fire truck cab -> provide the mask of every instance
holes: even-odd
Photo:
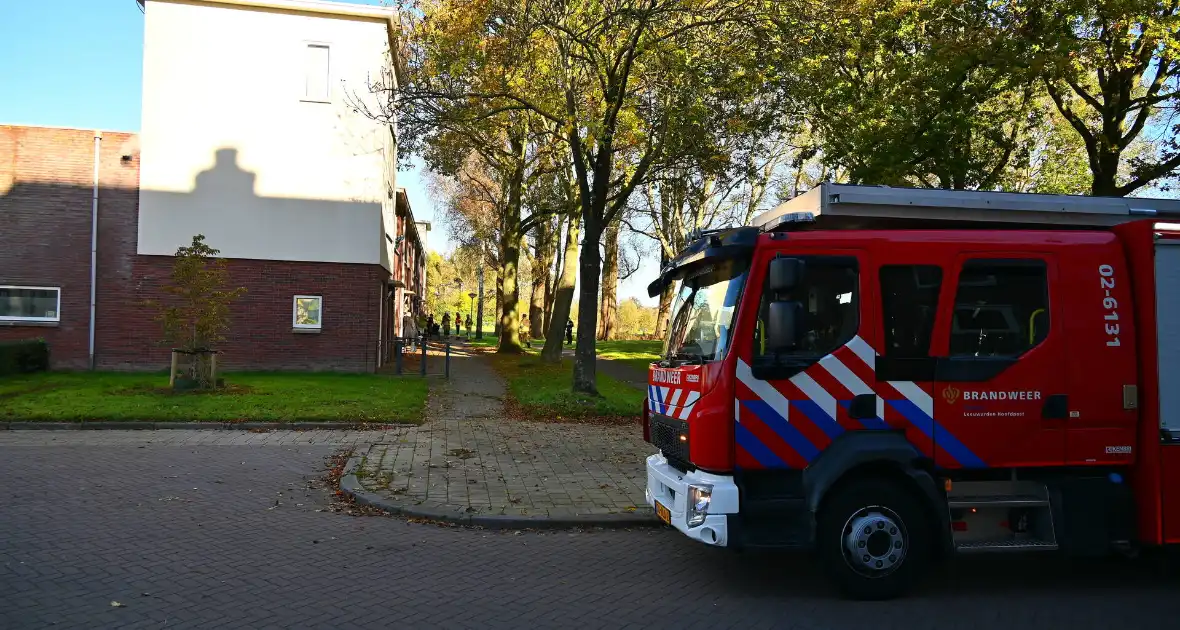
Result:
[[[847,595],[881,599],[903,594],[933,561],[958,553],[1046,551],[1092,556],[1180,542],[1180,313],[1180,205],[1179,201],[865,187],[825,184],[756,218],[752,226],[700,233],[648,288],[652,296],[674,286],[669,333],[661,360],[651,365],[643,422],[645,438],[660,451],[647,459],[647,500],[660,518],[693,539],[716,547],[810,549]]]

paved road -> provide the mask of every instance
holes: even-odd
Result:
[[[1176,579],[1163,581],[1143,565],[1119,563],[1079,568],[1050,562],[971,562],[907,600],[883,603],[850,603],[835,598],[802,561],[789,557],[735,554],[698,547],[667,530],[540,533],[492,532],[409,523],[388,517],[355,517],[327,511],[328,493],[306,487],[335,448],[330,437],[300,444],[220,445],[165,445],[140,435],[115,446],[119,436],[108,432],[101,447],[70,438],[62,445],[8,434],[0,446],[0,628],[221,627],[485,627],[932,628],[1071,628],[1176,628]]]
[[[635,422],[613,425],[566,422],[528,422],[507,417],[504,409],[505,383],[485,357],[468,355],[460,348],[452,366],[452,378],[432,388],[425,415],[427,422],[420,426],[400,427],[385,432],[364,454],[364,464],[358,476],[362,484],[386,502],[426,513],[459,516],[496,516],[566,518],[654,517],[645,503],[646,473],[643,460],[652,452]]]

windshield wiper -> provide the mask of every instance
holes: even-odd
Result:
[[[672,360],[679,360],[691,365],[704,364],[704,357],[696,354],[682,353],[676,353],[672,355]]]

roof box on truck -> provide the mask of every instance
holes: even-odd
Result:
[[[997,192],[963,191],[866,186],[823,183],[818,187],[754,218],[751,224],[763,231],[818,229],[945,229],[989,228],[1002,229],[1102,229],[1130,221],[1151,218],[1180,217],[1180,199],[1120,198]]]

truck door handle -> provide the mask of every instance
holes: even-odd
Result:
[[[855,396],[852,400],[849,406],[849,416],[853,419],[869,419],[877,417],[877,396],[874,394],[861,394]]]
[[[1068,396],[1063,394],[1049,395],[1044,403],[1042,410],[1042,418],[1046,420],[1063,420],[1068,418]]]

